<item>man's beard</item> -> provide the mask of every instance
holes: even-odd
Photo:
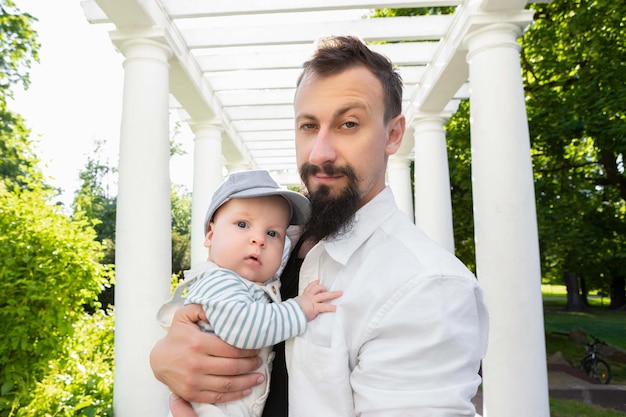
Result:
[[[331,165],[324,165],[320,167],[306,163],[300,168],[300,175],[305,184],[309,188],[308,179],[311,175],[322,172],[328,175],[344,174],[348,181],[347,186],[336,196],[331,196],[331,189],[325,185],[321,185],[313,192],[309,192],[307,196],[311,203],[311,213],[309,219],[304,228],[304,236],[313,238],[316,242],[328,237],[336,237],[348,231],[353,223],[355,214],[358,209],[360,198],[358,187],[358,178],[350,166],[342,167]]]

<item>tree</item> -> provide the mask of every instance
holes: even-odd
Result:
[[[115,263],[115,243],[116,209],[117,197],[114,193],[117,176],[117,169],[111,165],[110,161],[104,161],[102,153],[102,142],[96,142],[96,147],[92,156],[88,157],[85,167],[79,174],[81,184],[74,197],[72,208],[74,219],[87,219],[93,226],[97,234],[97,240],[103,244],[105,251],[102,263],[106,265],[111,265]],[[173,184],[171,189],[172,259],[172,274],[180,276],[183,270],[188,269],[190,265],[190,234],[191,212],[191,196],[182,186]],[[106,288],[99,297],[99,301],[105,306],[114,305],[114,285]],[[172,140],[170,155],[182,154],[181,146]]]
[[[191,197],[190,193],[186,191],[184,187],[173,184],[171,193],[172,199],[172,274],[180,276],[185,269],[189,269],[190,265],[190,235],[191,213]]]
[[[81,182],[79,189],[75,193],[72,205],[72,218],[79,221],[84,220],[90,222],[96,233],[96,240],[102,243],[103,249],[103,256],[100,262],[104,265],[112,266],[115,262],[116,197],[112,195],[111,187],[114,185],[116,169],[110,166],[108,161],[102,161],[102,142],[97,141],[93,156],[89,156],[84,168],[79,174]],[[105,308],[114,305],[114,281],[104,287],[97,299]]]
[[[571,307],[584,305],[586,292],[592,289],[610,293],[612,308],[625,304],[626,238],[626,180],[623,162],[626,137],[626,3],[607,0],[555,0],[549,3],[531,4],[536,11],[535,21],[521,38],[522,50],[521,60],[529,121],[537,203],[539,234],[544,278],[551,282],[567,280]],[[471,268],[474,264],[473,223],[471,205],[471,165],[468,103],[464,102],[447,124],[449,161],[451,180],[456,252]],[[425,7],[416,9],[384,9],[375,11],[374,16],[406,16],[452,13],[453,7]]]
[[[623,249],[626,235],[625,211],[626,179],[624,175],[623,159],[626,143],[626,35],[623,29],[626,24],[626,3],[603,0],[556,0],[549,4],[535,4],[531,6],[536,10],[535,21],[522,39],[522,60],[536,179],[537,205],[544,273],[553,279],[565,275],[573,292],[583,288],[582,295],[589,289],[610,290],[613,308],[624,303],[624,276],[626,269],[626,254]],[[570,294],[573,302],[577,294]]]
[[[26,128],[22,117],[11,112],[7,107],[7,101],[12,95],[12,87],[19,83],[26,89],[30,83],[28,70],[33,62],[37,62],[39,45],[36,34],[30,24],[36,19],[29,14],[19,12],[12,0],[0,0],[0,155],[0,180],[8,187],[26,188],[36,184],[43,184],[43,176],[37,165],[38,159],[31,151],[31,144],[28,138],[30,131]]]
[[[109,281],[112,272],[99,263],[102,247],[95,239],[95,232],[85,219],[70,219],[61,211],[61,207],[50,204],[54,192],[45,184],[23,118],[9,111],[7,104],[15,84],[22,84],[26,89],[29,83],[28,70],[32,62],[36,62],[39,45],[30,24],[35,20],[32,16],[19,12],[12,0],[0,0],[0,155],[0,284],[0,332],[3,336],[0,346],[0,415],[15,415],[23,412],[24,407],[32,398],[37,383],[55,370],[49,365],[65,354],[76,328],[85,317],[83,306],[98,307],[96,296]]]
[[[97,240],[105,244],[107,250],[103,259],[103,263],[114,264],[115,260],[115,243],[116,209],[117,196],[113,195],[116,179],[116,168],[112,167],[108,161],[103,161],[102,148],[103,143],[98,141],[92,156],[89,156],[84,168],[79,174],[81,182],[79,189],[75,192],[72,206],[73,218],[85,217],[91,221],[97,234]]]
[[[86,221],[70,220],[61,210],[59,206],[48,204],[50,192],[39,190],[27,190],[9,191],[0,186],[0,285],[0,332],[3,336],[0,346],[0,385],[2,392],[0,403],[0,415],[27,397],[32,385],[47,373],[49,361],[61,353],[63,342],[73,335],[75,322],[82,319],[83,305],[97,306],[97,295],[109,280],[109,271],[100,264],[101,245],[95,239],[95,233]]]
[[[45,378],[36,384],[30,395],[30,401],[23,402],[15,417],[70,416],[113,417],[114,327],[114,314],[100,310],[92,314],[83,313],[82,319],[77,322],[74,336],[66,340],[62,354],[50,361],[48,373]]]
[[[460,103],[458,111],[449,119],[446,125],[447,137],[447,143],[450,177],[451,195],[454,225],[455,249],[456,255],[472,270],[476,271],[473,210],[471,175],[471,156],[469,110],[469,101],[465,100]]]

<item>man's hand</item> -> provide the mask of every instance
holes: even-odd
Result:
[[[186,401],[177,395],[171,392],[169,399],[169,404],[172,416],[175,417],[198,417],[189,402]]]
[[[258,356],[258,350],[241,350],[227,344],[214,335],[202,332],[195,322],[206,319],[201,306],[192,304],[181,308],[176,312],[170,329],[166,336],[155,344],[150,354],[150,363],[155,377],[169,387],[172,392],[188,401],[206,403],[226,402],[240,399],[251,393],[250,389],[264,381],[263,375],[259,373],[249,373],[261,366],[261,360]],[[176,399],[178,405],[181,401]]]

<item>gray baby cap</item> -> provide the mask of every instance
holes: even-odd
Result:
[[[290,225],[300,225],[305,223],[308,218],[310,211],[310,204],[308,199],[302,194],[282,188],[271,176],[267,170],[248,170],[230,173],[218,188],[213,195],[205,217],[204,226],[204,233],[218,208],[230,199],[235,198],[248,198],[275,195],[283,196],[289,203],[291,207],[291,214]]]

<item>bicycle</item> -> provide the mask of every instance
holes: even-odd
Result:
[[[608,363],[598,357],[597,348],[600,345],[606,345],[606,343],[592,336],[593,340],[592,342],[587,342],[585,346],[586,353],[581,362],[581,368],[591,378],[601,384],[608,384],[612,377],[612,373]]]

